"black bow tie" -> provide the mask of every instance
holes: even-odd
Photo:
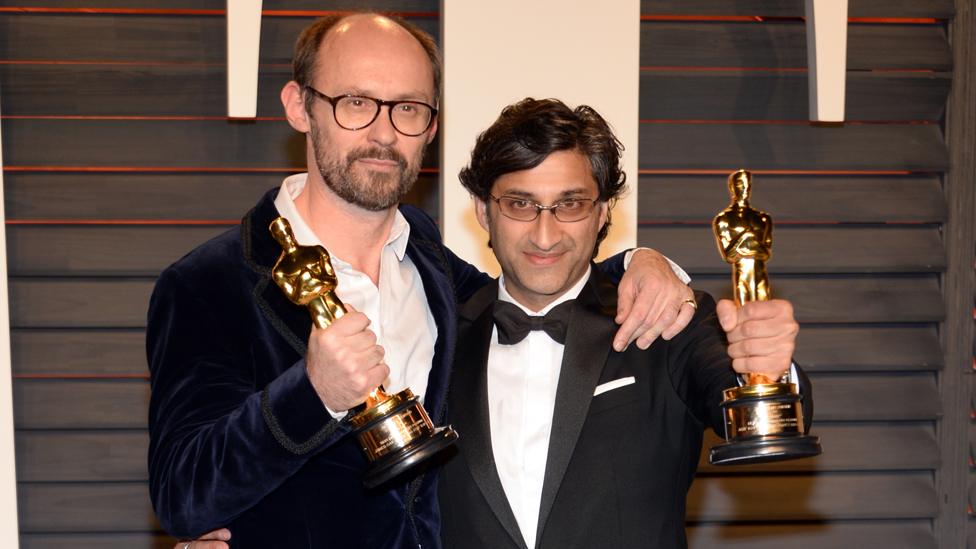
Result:
[[[496,301],[493,311],[495,323],[498,329],[498,343],[505,345],[516,344],[524,339],[530,331],[539,330],[545,331],[553,340],[561,344],[565,344],[567,326],[572,311],[573,299],[560,304],[543,316],[530,316],[517,306],[509,302],[503,301]]]

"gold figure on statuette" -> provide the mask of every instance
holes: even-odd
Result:
[[[801,396],[795,383],[790,383],[787,374],[780,381],[761,374],[748,374],[744,376],[745,385],[723,390],[724,400],[721,404],[725,418],[725,443],[711,447],[709,462],[718,465],[743,464],[792,459],[819,455],[821,451],[818,437],[804,434]],[[771,289],[765,265],[772,255],[772,219],[768,214],[751,207],[749,203],[752,186],[752,174],[745,170],[739,170],[728,176],[728,187],[732,202],[714,218],[712,225],[719,251],[723,259],[732,265],[732,292],[735,303],[740,307],[750,302],[771,300]]]
[[[394,394],[387,394],[381,385],[370,392],[362,406],[348,419],[356,430],[358,441],[371,464],[363,480],[367,487],[372,488],[389,480],[453,443],[457,438],[456,432],[449,426],[435,428],[427,413],[409,388]],[[269,230],[283,250],[272,271],[272,278],[291,302],[307,307],[316,327],[324,329],[347,313],[347,309],[335,292],[338,282],[329,253],[322,245],[306,246],[298,244],[288,220],[280,216],[271,223]]]

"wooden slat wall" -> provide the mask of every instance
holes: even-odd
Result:
[[[146,482],[148,380],[144,347],[145,318],[149,295],[158,272],[200,243],[233,226],[267,189],[279,184],[285,175],[304,170],[304,143],[283,119],[277,92],[290,77],[291,44],[313,15],[296,16],[280,12],[364,7],[403,13],[437,37],[439,3],[434,0],[394,0],[327,2],[304,0],[264,0],[257,122],[226,121],[224,0],[0,0],[0,68],[10,291],[19,510],[22,548],[167,548],[174,544],[154,519]],[[420,180],[407,200],[437,215],[438,145],[433,144]],[[79,10],[93,7],[137,10],[133,13]],[[55,8],[47,11],[11,8]]]
[[[941,124],[955,73],[945,25],[956,15],[952,0],[850,0],[850,25],[846,127],[808,127],[802,0],[646,0],[642,6],[640,189],[640,240],[666,252],[692,272],[696,285],[719,295],[727,293],[727,268],[717,256],[707,223],[727,202],[724,174],[742,166],[757,171],[755,202],[777,220],[775,258],[770,264],[775,291],[793,300],[803,326],[796,356],[813,376],[817,397],[817,429],[827,453],[816,459],[734,470],[703,465],[689,502],[689,533],[694,548],[851,547],[926,548],[939,546],[933,526],[942,498],[932,478],[940,473],[940,371],[947,365],[939,334],[946,316],[940,278],[950,263],[943,241],[949,211],[943,192],[943,173],[950,164]],[[158,530],[146,492],[146,371],[143,342],[147,299],[158,271],[197,244],[233,225],[265,190],[304,165],[300,142],[282,119],[276,93],[289,74],[291,41],[311,18],[269,13],[263,19],[258,122],[224,121],[224,0],[0,0],[0,78],[4,151],[20,515],[23,548],[163,548],[173,542]],[[439,3],[432,0],[330,1],[327,8],[367,7],[404,12],[437,36]],[[410,200],[436,215],[438,160],[433,153]],[[264,10],[322,10],[321,0],[264,0]],[[75,11],[94,6],[145,10],[134,14]],[[9,11],[6,7],[54,7],[56,11]]]
[[[944,411],[938,382],[945,360],[939,332],[946,313],[940,281],[948,260],[943,235],[948,218],[942,180],[950,159],[941,124],[954,72],[946,26],[954,14],[952,1],[850,2],[846,123],[843,127],[815,127],[808,124],[806,54],[803,1],[645,0],[642,4],[640,191],[640,243],[661,249],[691,272],[697,286],[725,298],[730,295],[729,267],[719,257],[710,226],[711,218],[729,202],[725,176],[739,167],[755,171],[753,205],[770,213],[777,224],[770,270],[774,294],[793,300],[802,327],[796,355],[813,379],[816,411],[814,433],[821,437],[825,454],[813,459],[757,466],[715,467],[707,464],[707,447],[688,503],[691,547],[918,548],[944,547],[933,524],[943,509],[935,479],[943,462],[937,434]],[[719,441],[710,435],[706,447]]]

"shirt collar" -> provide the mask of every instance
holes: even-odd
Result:
[[[588,266],[587,270],[573,286],[541,310],[537,312],[531,310],[520,303],[506,290],[504,274],[500,274],[498,286],[498,300],[509,302],[518,306],[527,314],[531,316],[540,316],[544,315],[560,304],[573,299],[576,299],[582,291],[590,276],[592,267]]]
[[[294,201],[304,191],[307,181],[307,172],[287,177],[283,182],[274,204],[280,215],[289,221],[298,243],[302,245],[322,245],[320,240],[299,213]],[[409,224],[398,208],[396,212],[389,236],[385,245],[390,246],[399,261],[403,261],[409,237],[410,229]]]

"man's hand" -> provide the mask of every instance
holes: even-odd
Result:
[[[616,351],[621,352],[636,339],[639,348],[646,350],[659,335],[668,341],[682,330],[692,318],[695,312],[693,291],[675,275],[668,261],[659,253],[652,250],[640,249],[635,251],[628,268],[618,286],[618,310],[615,321],[621,325],[614,338],[613,346]]]
[[[193,541],[181,541],[174,545],[174,549],[229,549],[229,545],[225,542],[231,539],[231,533],[227,528],[223,528],[206,533]]]
[[[376,336],[368,327],[371,321],[363,314],[349,307],[349,312],[334,322],[326,329],[313,328],[309,340],[306,362],[307,375],[322,401],[331,411],[342,412],[362,403],[369,392],[382,384],[389,374],[389,368],[383,361],[384,349],[376,343]]]
[[[731,300],[723,299],[718,302],[716,311],[720,324],[727,334],[729,343],[728,352],[733,361],[733,367],[735,371],[748,377],[756,374],[765,376],[771,382],[778,380],[791,365],[799,325],[794,318],[792,304],[788,301],[779,299],[750,302],[738,309]]]

